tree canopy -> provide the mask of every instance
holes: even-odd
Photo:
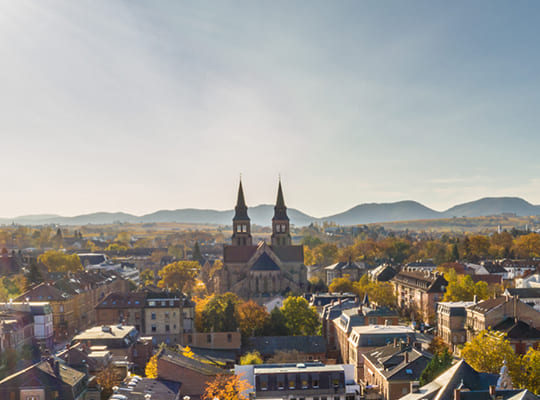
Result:
[[[59,251],[50,250],[42,254],[38,257],[38,261],[44,264],[48,268],[49,272],[75,272],[84,270],[79,257],[77,254],[67,254],[63,252]]]
[[[178,261],[164,266],[158,273],[161,279],[158,283],[159,288],[168,288],[172,290],[178,290],[187,292],[191,292],[195,284],[195,279],[200,269],[199,263],[195,261]]]

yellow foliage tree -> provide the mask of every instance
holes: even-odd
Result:
[[[145,369],[145,374],[147,378],[156,379],[158,375],[157,364],[157,355],[153,355],[147,363]]]
[[[216,398],[220,400],[247,400],[248,396],[244,392],[253,387],[244,379],[242,379],[242,374],[238,375],[224,375],[217,375],[215,379],[209,382],[206,387],[202,397],[203,400],[212,400]]]
[[[195,279],[199,271],[200,267],[199,263],[195,261],[179,261],[167,265],[158,272],[161,279],[158,283],[159,288],[167,288],[174,290],[186,291],[191,292],[195,283]]]
[[[182,354],[186,357],[188,358],[192,358],[194,357],[194,353],[193,352],[189,346],[187,346],[182,350]]]
[[[42,263],[47,267],[50,272],[73,272],[82,271],[83,269],[79,256],[76,254],[69,255],[64,253],[64,252],[51,250],[46,252],[42,254],[38,257],[38,261]]]

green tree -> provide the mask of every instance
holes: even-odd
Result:
[[[287,336],[290,334],[289,330],[287,326],[287,321],[283,313],[280,308],[276,307],[270,312],[270,317],[269,322],[265,325],[264,330],[264,336]]]
[[[435,353],[430,361],[422,372],[420,376],[419,385],[423,386],[432,381],[443,372],[451,366],[452,362],[452,357],[447,348],[441,353]]]
[[[235,331],[238,327],[238,322],[235,310],[237,305],[241,302],[236,294],[229,292],[221,295],[213,295],[205,302],[204,307],[201,311],[200,321],[201,320],[200,329],[201,328],[203,332],[226,332]]]
[[[64,253],[64,252],[51,250],[46,252],[42,254],[38,257],[38,261],[44,264],[48,268],[49,272],[74,272],[81,271],[84,269],[81,263],[79,256],[76,254],[69,255]]]
[[[195,279],[200,269],[199,263],[194,261],[177,261],[163,267],[158,273],[161,279],[158,283],[159,288],[168,288],[172,290],[177,290],[191,292],[195,283]]]
[[[192,257],[193,261],[197,261],[201,266],[204,264],[204,258],[201,253],[200,248],[198,241],[196,241],[194,247],[193,246]]]
[[[333,279],[328,289],[330,292],[334,293],[353,292],[354,288],[353,284],[348,277],[345,277],[341,278],[337,278]]]
[[[310,307],[306,299],[302,297],[295,297],[291,296],[286,299],[283,304],[282,311],[286,321],[286,326],[291,335],[316,335],[320,327],[320,321],[317,313],[314,307]]]

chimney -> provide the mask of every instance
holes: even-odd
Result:
[[[394,339],[394,347],[397,348],[398,341],[397,337],[395,338]]]
[[[454,400],[460,400],[460,389],[456,388],[455,390],[454,388]]]
[[[404,354],[405,358],[405,363],[408,364],[409,362],[409,353],[407,349]]]
[[[473,300],[474,304],[477,304],[478,302],[478,297],[476,294],[473,296]]]
[[[489,388],[489,393],[492,398],[494,398],[496,394],[496,387],[494,385],[490,385]]]
[[[58,361],[54,361],[54,363],[53,370],[55,375],[58,376],[60,375],[60,366]]]
[[[410,384],[410,393],[418,393],[420,385],[419,386],[419,381],[411,381]]]

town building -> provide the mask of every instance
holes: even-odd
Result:
[[[113,395],[111,397],[112,400],[180,400],[180,384],[176,382],[140,377],[135,375],[128,377],[118,385],[114,389]]]
[[[437,329],[438,335],[449,347],[452,351],[456,350],[457,346],[463,345],[467,340],[467,332],[465,326],[467,315],[466,308],[477,304],[473,301],[471,302],[462,301],[458,302],[439,302],[437,308]]]
[[[292,245],[290,230],[290,223],[284,200],[281,183],[279,183],[277,199],[272,220],[272,226],[271,245],[264,242],[254,245],[251,233],[251,226],[242,186],[240,182],[233,224],[232,244],[223,246],[223,266],[216,274],[216,288],[222,293],[231,291],[246,299],[252,299],[260,303],[266,298],[289,292],[300,292],[307,287],[307,273],[304,264],[303,245]]]
[[[53,332],[54,334],[52,309],[48,302],[13,302],[11,301],[4,304],[0,304],[0,312],[21,312],[31,314],[33,321],[33,338],[32,343],[45,349],[52,349],[53,345]],[[27,331],[26,336],[31,336]]]
[[[352,400],[359,399],[359,392],[360,388],[355,379],[353,365],[325,365],[321,363],[299,363],[297,364],[268,364],[235,366],[234,373],[249,383],[252,388],[247,391],[250,398],[257,399],[284,399],[291,400],[295,399],[346,400]]]
[[[338,262],[329,266],[325,267],[326,275],[326,284],[330,285],[334,279],[338,278],[342,278],[346,277],[352,281],[357,281],[366,273],[367,269],[366,264],[362,262],[353,262],[351,258],[346,262]]]
[[[323,336],[262,336],[260,337],[252,337],[248,338],[248,343],[245,349],[248,352],[257,350],[265,361],[273,357],[277,354],[282,352],[294,354],[295,359],[290,362],[326,361],[326,354],[327,350],[326,341]]]
[[[0,381],[0,399],[9,400],[100,400],[100,390],[93,379],[89,379],[88,375],[82,372],[76,370],[60,362],[52,357],[49,358],[13,374]]]
[[[416,347],[397,340],[382,347],[377,348],[363,354],[364,362],[364,376],[361,382],[363,393],[370,391],[370,399],[374,398],[373,394],[378,392],[380,400],[395,400],[410,392],[411,388],[411,383],[418,381],[422,372],[430,361],[432,356]]]
[[[391,281],[393,283],[398,305],[399,308],[410,310],[416,322],[422,322],[430,324],[435,323],[436,304],[442,300],[448,284],[442,273],[436,271],[434,272],[427,270],[424,271],[415,269],[411,270],[406,268],[393,277]]]

